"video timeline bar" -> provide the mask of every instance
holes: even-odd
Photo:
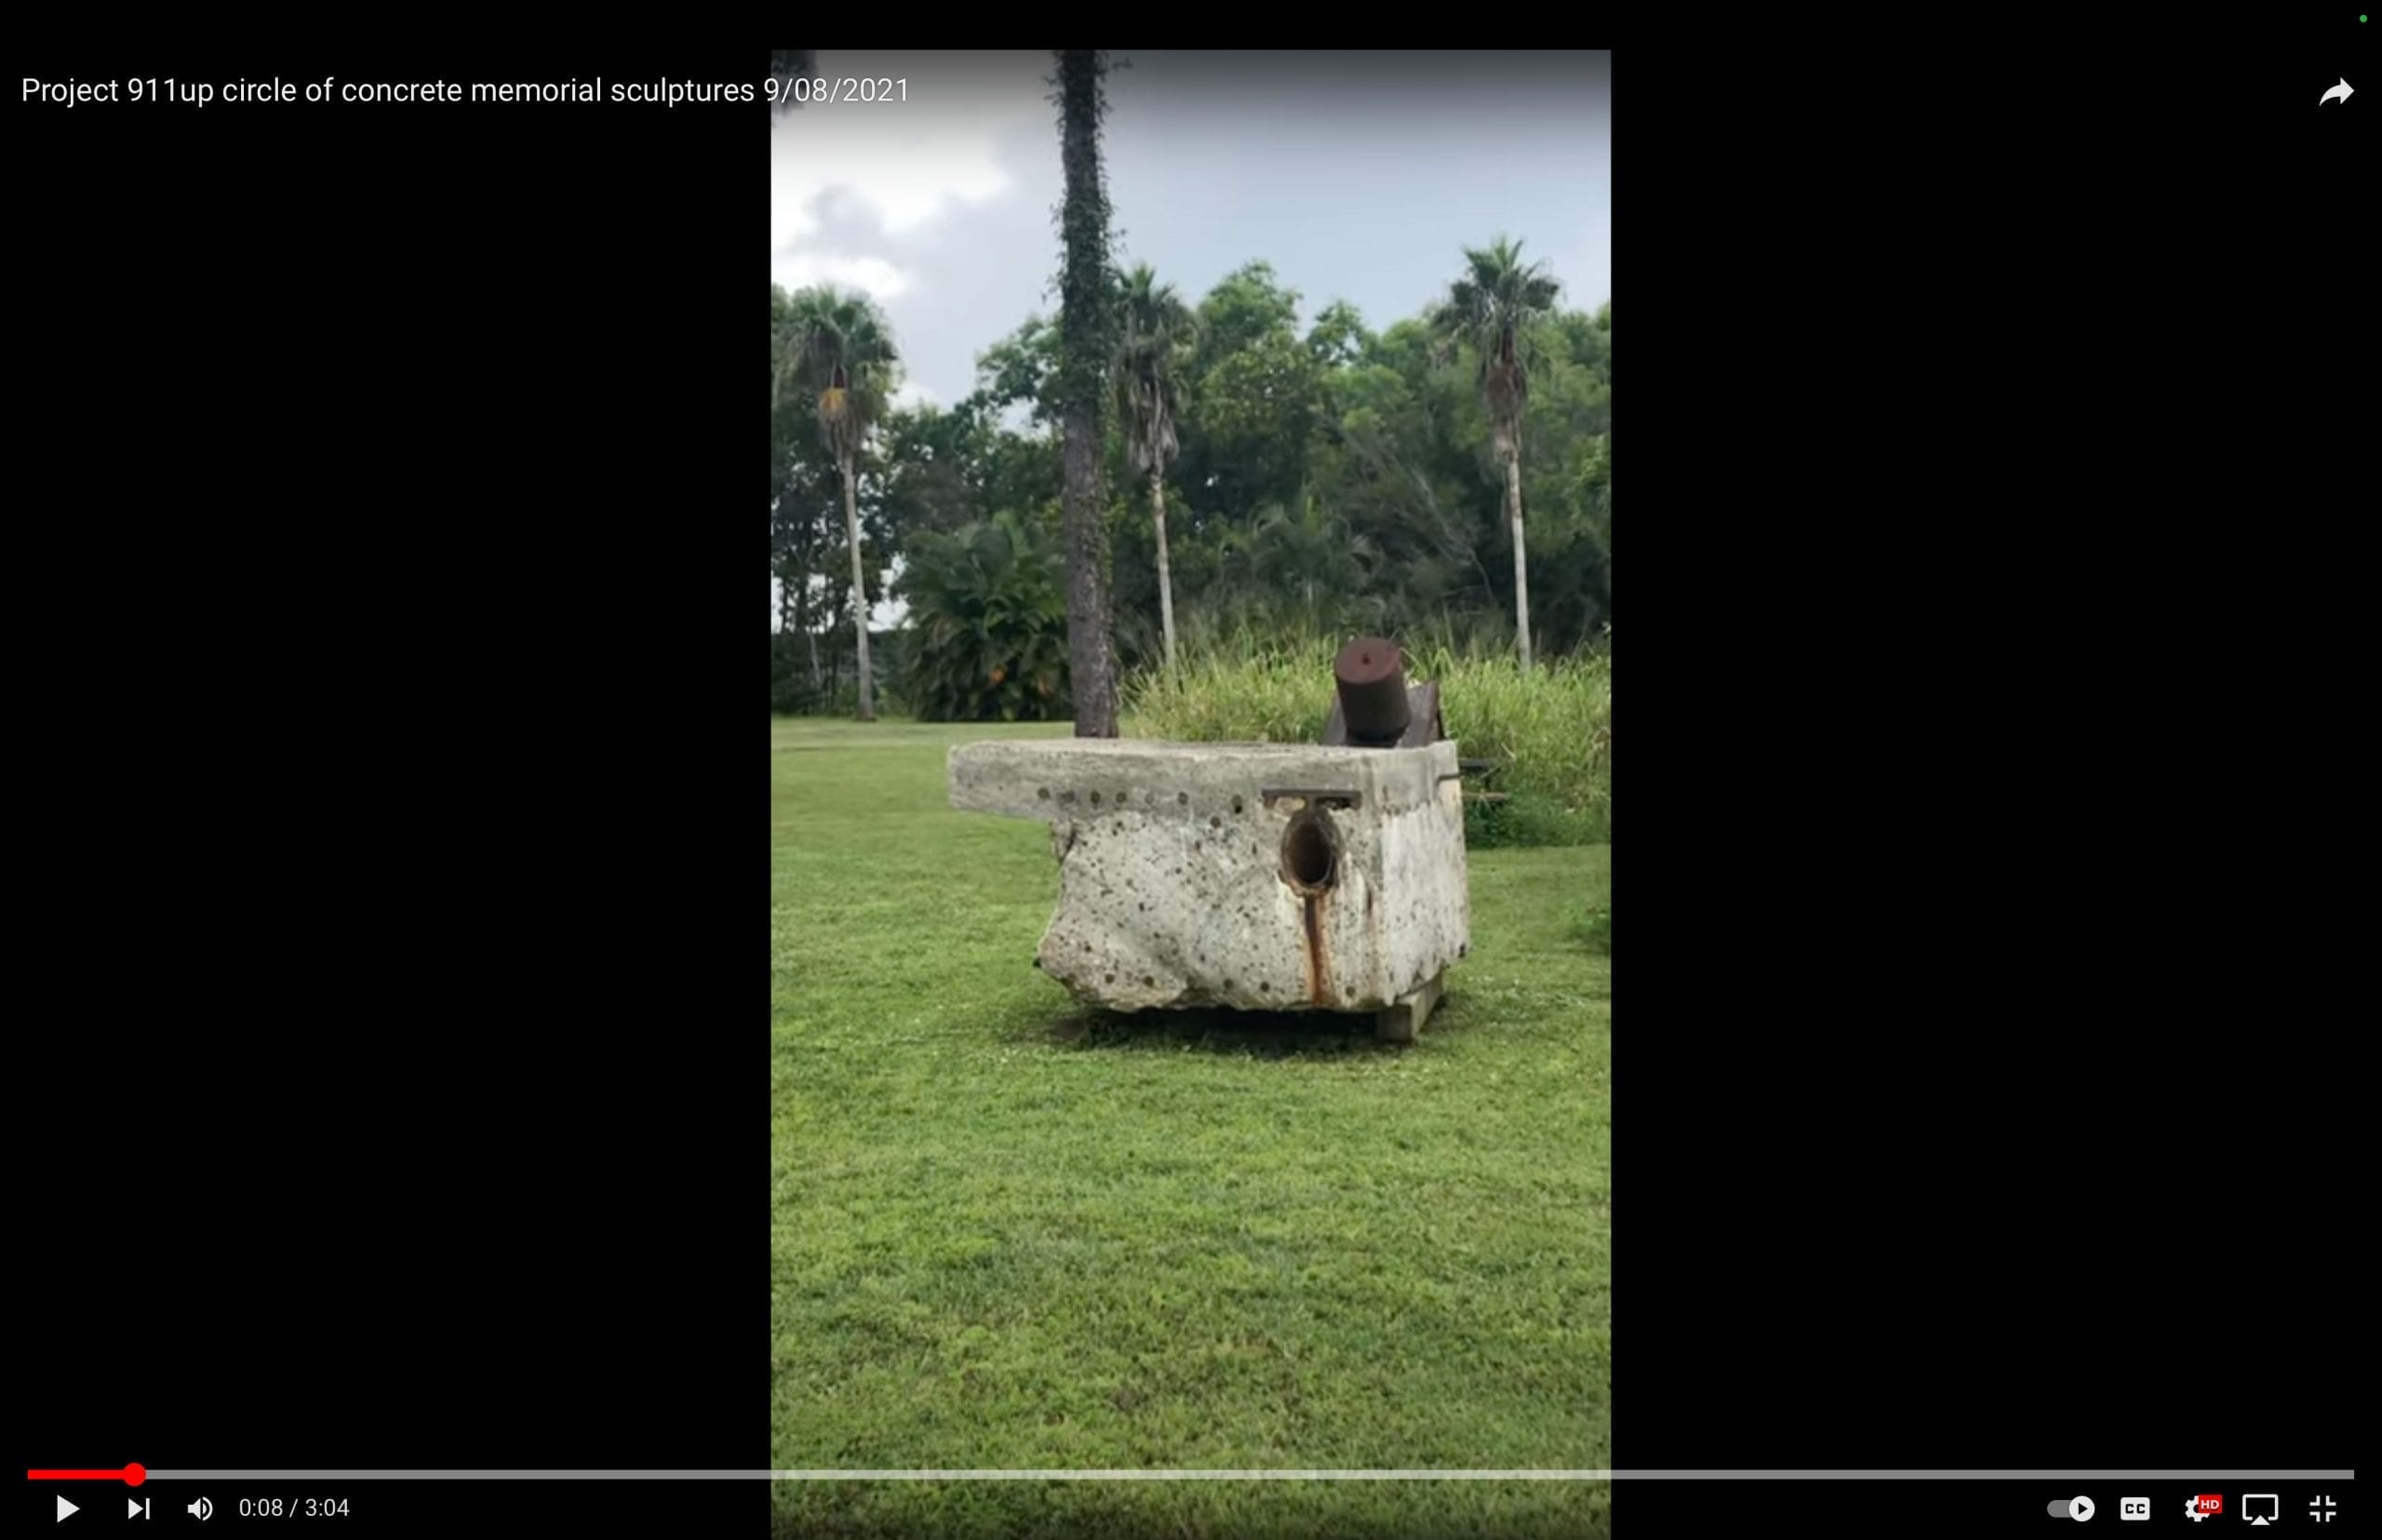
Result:
[[[136,1486],[146,1480],[1517,1480],[1994,1481],[2353,1481],[2353,1469],[2148,1470],[2108,1469],[1908,1470],[1905,1469],[1796,1470],[1549,1468],[1375,1469],[1274,1467],[1195,1469],[1077,1468],[558,1469],[229,1468],[149,1470],[135,1465],[105,1470],[29,1470],[31,1480],[120,1480]]]
[[[339,1529],[498,1527],[508,1529],[685,1533],[733,1528],[748,1533],[767,1520],[775,1483],[913,1481],[1614,1481],[1613,1507],[1635,1529],[1718,1528],[2075,1533],[2068,1525],[2156,1522],[2202,1534],[2310,1523],[2325,1527],[2352,1523],[2353,1471],[2031,1471],[1988,1472],[1517,1470],[750,1470],[156,1469],[132,1480],[128,1467],[81,1471],[30,1471],[29,1495],[50,1525],[174,1524],[216,1528],[269,1522],[336,1524]]]

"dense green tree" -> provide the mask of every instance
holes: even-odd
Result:
[[[1559,637],[1594,635],[1611,614],[1611,408],[1608,309],[1594,316],[1574,313],[1557,314],[1545,328],[1546,354],[1532,379],[1526,433],[1535,449],[1523,478],[1530,542],[1532,612],[1541,634]]]
[[[1027,421],[1038,427],[1054,428],[1061,421],[1061,405],[1057,393],[1059,329],[1043,316],[1029,316],[1018,328],[988,348],[977,360],[979,396],[993,408],[1025,408]]]
[[[869,607],[864,581],[857,493],[857,464],[870,433],[883,414],[893,384],[892,368],[897,360],[889,328],[877,308],[866,298],[821,286],[793,294],[783,311],[783,334],[773,368],[773,411],[788,392],[800,391],[810,396],[822,441],[835,458],[842,482],[851,570],[850,604],[855,633],[860,720],[875,718],[874,685],[869,656]]]
[[[907,535],[914,531],[946,533],[982,518],[987,499],[984,479],[993,453],[995,432],[986,422],[981,399],[970,396],[949,409],[928,405],[888,412],[879,439],[885,466],[880,479],[882,510],[886,522]]]
[[[1262,506],[1294,502],[1307,476],[1309,453],[1319,408],[1318,360],[1296,331],[1298,292],[1279,287],[1269,263],[1249,262],[1219,282],[1195,311],[1198,344],[1186,361],[1179,479],[1195,503],[1194,515],[1245,528]]]
[[[1467,350],[1478,361],[1478,381],[1504,478],[1506,516],[1512,542],[1517,642],[1521,667],[1528,672],[1532,663],[1532,636],[1526,561],[1520,447],[1538,326],[1554,305],[1559,288],[1540,264],[1522,262],[1519,243],[1500,236],[1490,248],[1465,249],[1468,271],[1452,284],[1445,301],[1431,313],[1431,327],[1447,346]]]
[[[1346,368],[1359,357],[1368,336],[1358,310],[1347,302],[1336,301],[1325,306],[1309,330],[1305,344],[1317,368],[1330,372]]]

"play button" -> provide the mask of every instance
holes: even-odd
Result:
[[[76,1506],[61,1495],[56,1497],[56,1520],[60,1521],[78,1510]]]
[[[2069,1517],[2076,1521],[2089,1521],[2094,1515],[2094,1505],[2089,1496],[2080,1496],[2071,1500],[2069,1506]]]

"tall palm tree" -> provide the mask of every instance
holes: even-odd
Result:
[[[856,456],[885,410],[897,356],[885,318],[866,297],[823,287],[800,290],[789,300],[772,373],[773,408],[785,391],[798,389],[811,393],[822,440],[836,460],[843,486],[848,542],[851,563],[851,604],[856,637],[860,720],[874,721],[875,712],[868,631],[869,608],[865,588],[856,502]]]
[[[1524,264],[1520,257],[1521,244],[1500,236],[1489,248],[1464,250],[1469,271],[1452,284],[1446,300],[1432,311],[1429,322],[1446,349],[1466,348],[1479,358],[1479,381],[1505,479],[1505,504],[1513,544],[1517,634],[1520,664],[1525,673],[1532,666],[1519,465],[1521,426],[1526,404],[1533,328],[1553,307],[1560,288],[1538,263]]]
[[[1055,377],[1062,421],[1070,674],[1077,737],[1113,738],[1119,735],[1102,464],[1103,415],[1115,361],[1115,280],[1111,260],[1109,209],[1097,140],[1104,104],[1102,82],[1110,63],[1101,50],[1059,50],[1053,82],[1060,118],[1064,194],[1058,213],[1063,240],[1059,359]]]
[[[1125,276],[1119,296],[1121,339],[1117,368],[1117,385],[1134,467],[1148,475],[1156,539],[1165,666],[1171,673],[1176,665],[1176,643],[1163,486],[1164,469],[1180,449],[1174,423],[1179,389],[1174,371],[1176,355],[1193,335],[1194,316],[1172,285],[1158,285],[1152,268],[1144,262]]]

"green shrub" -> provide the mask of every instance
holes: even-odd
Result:
[[[913,615],[898,676],[906,703],[922,721],[1063,720],[1070,714],[1063,556],[1025,522],[1009,514],[943,535],[924,534],[914,541],[900,589]]]
[[[1470,799],[1465,804],[1466,842],[1471,848],[1574,846],[1607,842],[1611,839],[1609,814],[1602,805],[1575,810],[1539,791],[1509,793],[1503,801]]]

